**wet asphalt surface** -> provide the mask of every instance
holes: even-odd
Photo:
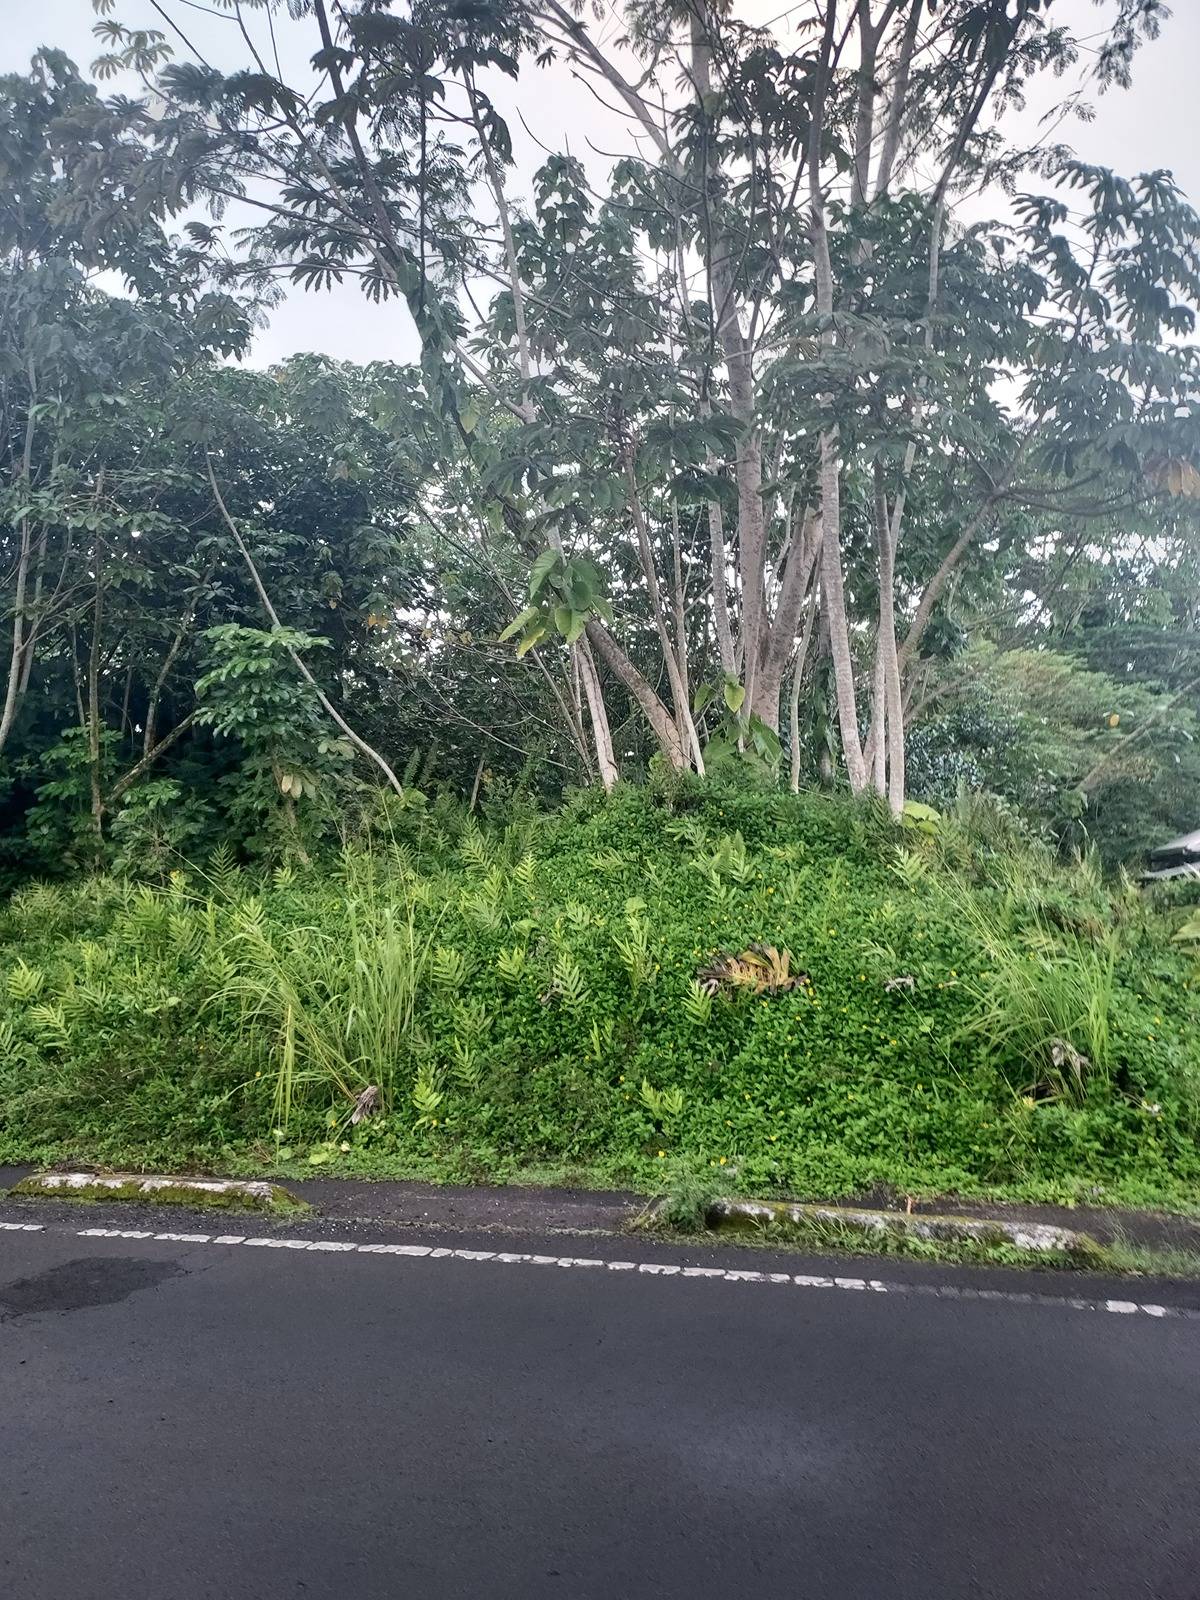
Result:
[[[1200,1322],[1073,1311],[1061,1297],[1103,1294],[1100,1281],[872,1264],[866,1269],[895,1285],[995,1284],[1032,1300],[832,1292],[784,1286],[379,1255],[309,1253],[78,1236],[106,1213],[40,1205],[41,1233],[0,1232],[0,1594],[8,1600],[284,1600],[541,1600],[714,1600],[757,1595],[820,1600],[1112,1599],[1198,1600],[1200,1591]],[[556,1252],[820,1271],[792,1256],[556,1235],[539,1247]],[[116,1226],[212,1232],[231,1223],[123,1209]],[[531,1251],[539,1241],[429,1232],[427,1240]],[[307,1219],[289,1228],[308,1237],[371,1237],[372,1229]],[[1196,1305],[1196,1287],[1154,1286],[1154,1299]],[[5,1204],[6,1219],[34,1214]]]

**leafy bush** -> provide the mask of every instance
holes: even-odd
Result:
[[[156,886],[107,877],[20,889],[0,913],[0,1158],[60,1156],[258,1167],[333,1161],[357,1171],[500,1177],[532,1168],[663,1189],[668,1172],[711,1173],[723,1186],[832,1196],[880,1188],[1189,1201],[1200,1181],[1200,1006],[1194,957],[1173,936],[1185,918],[1031,844],[1013,844],[1003,819],[949,816],[932,836],[897,827],[881,808],[814,794],[792,797],[721,785],[673,782],[668,793],[620,788],[610,799],[582,793],[552,816],[493,816],[484,827],[449,801],[381,800],[368,830],[335,859],[246,868],[222,852]]]

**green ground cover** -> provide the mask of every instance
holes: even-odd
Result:
[[[0,908],[0,1160],[72,1160],[260,1172],[335,1171],[499,1180],[529,1173],[654,1188],[709,1174],[728,1189],[832,1197],[882,1189],[1192,1206],[1200,1202],[1200,968],[1184,931],[1195,908],[1103,879],[1091,865],[1059,866],[986,803],[968,801],[928,829],[896,826],[879,808],[814,794],[793,797],[688,782],[667,792],[626,787],[607,800],[585,793],[556,813],[474,821],[450,801],[381,800],[374,824],[335,858],[268,869],[218,855],[153,884],[106,876],[22,887]]]

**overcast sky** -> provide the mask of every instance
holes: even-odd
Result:
[[[1166,166],[1194,202],[1200,201],[1200,139],[1197,135],[1196,63],[1200,60],[1200,0],[1175,0],[1175,13],[1159,40],[1142,48],[1135,62],[1133,88],[1090,97],[1097,113],[1094,122],[1066,121],[1054,136],[1073,147],[1081,158],[1128,174]],[[249,360],[263,366],[294,352],[314,350],[356,361],[411,358],[415,348],[407,316],[399,307],[366,304],[355,286],[349,284],[323,295],[293,291],[256,339]],[[539,159],[538,142],[553,149],[568,148],[586,160],[598,180],[619,133],[614,121],[561,66],[523,75],[519,89],[519,117],[511,117],[520,170],[530,171]],[[0,71],[23,70],[39,45],[56,45],[86,67],[101,50],[91,33],[95,19],[91,0],[0,0]],[[183,6],[171,4],[193,43],[214,65],[228,69],[241,65],[245,57],[233,19],[206,10],[202,4]],[[311,45],[311,24],[291,24],[283,7],[277,28],[285,75],[301,76]],[[1113,5],[1086,0],[1056,0],[1053,16],[1071,25],[1081,37],[1095,34]],[[1047,79],[1021,120],[1023,136],[1032,137],[1039,116],[1059,100],[1072,84]],[[117,0],[116,17],[132,26],[162,26],[148,0]],[[749,20],[764,21],[776,15],[785,0],[736,0],[738,12]],[[786,47],[789,37],[787,16],[775,22],[775,32]]]

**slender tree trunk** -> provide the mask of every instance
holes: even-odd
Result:
[[[613,675],[624,685],[640,708],[656,737],[663,757],[674,770],[685,770],[690,764],[672,714],[611,634],[594,618],[586,625],[586,636],[593,649]]]
[[[32,641],[25,640],[26,606],[30,565],[33,543],[30,519],[27,514],[21,521],[20,543],[15,579],[12,624],[13,632],[4,702],[0,712],[0,752],[4,748],[16,718],[20,700],[28,680],[32,654]],[[27,490],[31,486],[33,449],[36,430],[36,405],[37,399],[36,372],[31,361],[28,372],[30,387],[21,463],[21,478]]]
[[[22,521],[21,539],[16,572],[12,619],[12,638],[5,696],[0,713],[0,752],[4,748],[16,718],[20,703],[23,680],[27,684],[27,656],[31,657],[33,651],[26,649],[24,633],[26,600],[31,546],[30,529],[28,519]]]
[[[903,673],[909,668],[935,610],[951,578],[978,534],[991,515],[994,501],[989,497],[970,519],[924,589],[911,623],[898,652],[900,669]]]
[[[711,580],[713,603],[713,617],[721,668],[726,677],[733,678],[737,676],[736,659],[728,606],[727,575],[728,556],[724,531],[722,507],[719,502],[710,501],[707,508],[711,555]]]
[[[870,783],[874,791],[882,796],[886,793],[886,693],[882,641],[877,633],[872,690],[872,717],[867,741],[864,747],[864,756],[870,775]],[[880,604],[882,609],[883,598],[881,593]]]
[[[920,20],[923,13],[925,0],[910,0],[910,8],[907,16],[898,59],[891,86],[889,102],[878,166],[874,196],[877,200],[888,193],[899,148],[907,93]]]
[[[851,205],[857,208],[866,205],[869,193],[870,167],[874,135],[874,104],[876,89],[875,78],[878,47],[883,24],[877,30],[872,22],[870,0],[858,0],[858,29],[860,44],[859,77],[853,147]]]
[[[663,604],[651,543],[637,484],[634,462],[631,453],[625,461],[628,502],[636,533],[641,565],[646,582],[651,611],[671,687],[678,741],[681,747],[690,749],[692,762],[699,774],[704,775],[704,764],[698,736],[689,706],[687,689],[671,639]]]
[[[97,863],[102,849],[104,804],[102,777],[102,752],[99,685],[104,585],[104,553],[102,541],[97,536],[95,586],[86,678],[87,732],[92,825]]]
[[[860,794],[868,785],[868,776],[858,728],[854,673],[845,601],[840,529],[840,465],[836,426],[822,432],[819,442],[819,476],[821,495],[822,545],[822,615],[827,624],[844,761],[852,794]],[[810,209],[810,233],[813,249],[816,309],[823,322],[821,345],[826,352],[833,349],[834,286],[823,192],[820,177],[820,159],[827,98],[829,94],[837,8],[831,1],[827,4],[808,139],[808,170]]]
[[[698,733],[691,712],[691,690],[686,607],[686,588],[682,557],[678,505],[673,495],[671,501],[672,550],[673,562],[673,599],[672,604],[675,640],[675,651],[683,690],[685,715],[699,754]],[[681,738],[687,730],[681,724]]]
[[[78,635],[76,622],[72,617],[68,628],[71,650],[72,677],[78,725],[82,733],[87,731],[87,717],[83,696],[83,676],[79,664]]]
[[[798,793],[801,767],[799,716],[799,702],[814,622],[817,612],[817,593],[814,589],[807,603],[803,629],[796,654],[789,701],[790,773],[790,789],[793,794]]]
[[[130,717],[130,707],[134,674],[134,668],[132,660],[127,667],[121,710],[121,738],[125,737],[127,731],[132,732],[132,727]]]
[[[892,521],[889,517],[882,463],[877,460],[874,466],[874,515],[879,565],[878,686],[883,693],[877,710],[881,720],[877,752],[877,770],[886,774],[886,793],[892,813],[898,817],[903,811],[906,795],[904,722],[895,623],[895,547],[892,536]]]
[[[588,705],[593,732],[598,774],[606,792],[611,792],[620,775],[613,748],[609,721],[597,670],[589,641],[584,637],[573,646]]]
[[[32,598],[27,607],[28,615],[33,619],[31,627],[25,638],[18,690],[19,699],[23,700],[28,691],[36,654],[35,646],[40,630],[40,621],[44,586],[45,566],[48,533],[44,523],[40,536],[36,542],[33,560],[34,577]]]
[[[861,794],[868,787],[868,776],[859,733],[853,666],[845,601],[839,528],[840,514],[840,465],[835,437],[827,432],[820,439],[822,507],[822,612],[828,623],[830,656],[832,661],[839,727],[847,776],[853,794]]]
[[[361,737],[335,708],[297,652],[289,647],[287,652],[295,667],[312,689],[319,703],[352,745],[379,767],[395,792],[403,795],[403,787],[386,759]],[[266,590],[256,565],[221,495],[213,469],[211,457],[206,457],[206,466],[213,496],[223,521],[231,533],[247,567],[261,602],[275,629],[282,629],[281,621]]]
[[[476,808],[485,763],[482,751],[478,759],[471,790],[468,808],[469,813],[473,814]]]
[[[730,411],[744,428],[734,464],[738,504],[737,561],[741,582],[741,617],[738,641],[747,702],[753,705],[765,630],[765,521],[762,497],[763,475],[761,439],[755,424],[755,391],[752,344],[743,327],[738,305],[735,244],[727,233],[707,230],[703,245],[714,324],[726,362]],[[691,16],[691,71],[696,95],[705,114],[712,91],[711,55],[707,11],[698,3]],[[709,149],[698,181],[707,186],[716,171],[716,154]],[[714,539],[714,604],[724,580],[724,560],[718,585],[716,572],[717,543]],[[724,540],[718,507],[716,524],[710,510],[710,536],[716,533],[723,548]]]
[[[167,734],[145,753],[135,766],[113,785],[105,802],[105,809],[109,811],[123,795],[150,767],[159,757],[175,744],[192,725],[196,715],[194,711],[189,713]]]
[[[148,754],[154,747],[157,735],[157,720],[161,699],[172,667],[190,630],[195,612],[194,605],[189,605],[170,645],[156,678],[148,701],[143,734],[143,754]]]
[[[793,673],[789,699],[789,736],[790,740],[789,761],[789,785],[791,793],[798,794],[800,785],[801,759],[799,717],[799,703],[803,677],[803,665],[798,662]]]
[[[771,731],[778,732],[780,701],[783,679],[794,645],[802,611],[816,574],[820,546],[819,521],[806,506],[799,522],[799,537],[792,536],[788,545],[774,618],[768,630],[751,709]]]

